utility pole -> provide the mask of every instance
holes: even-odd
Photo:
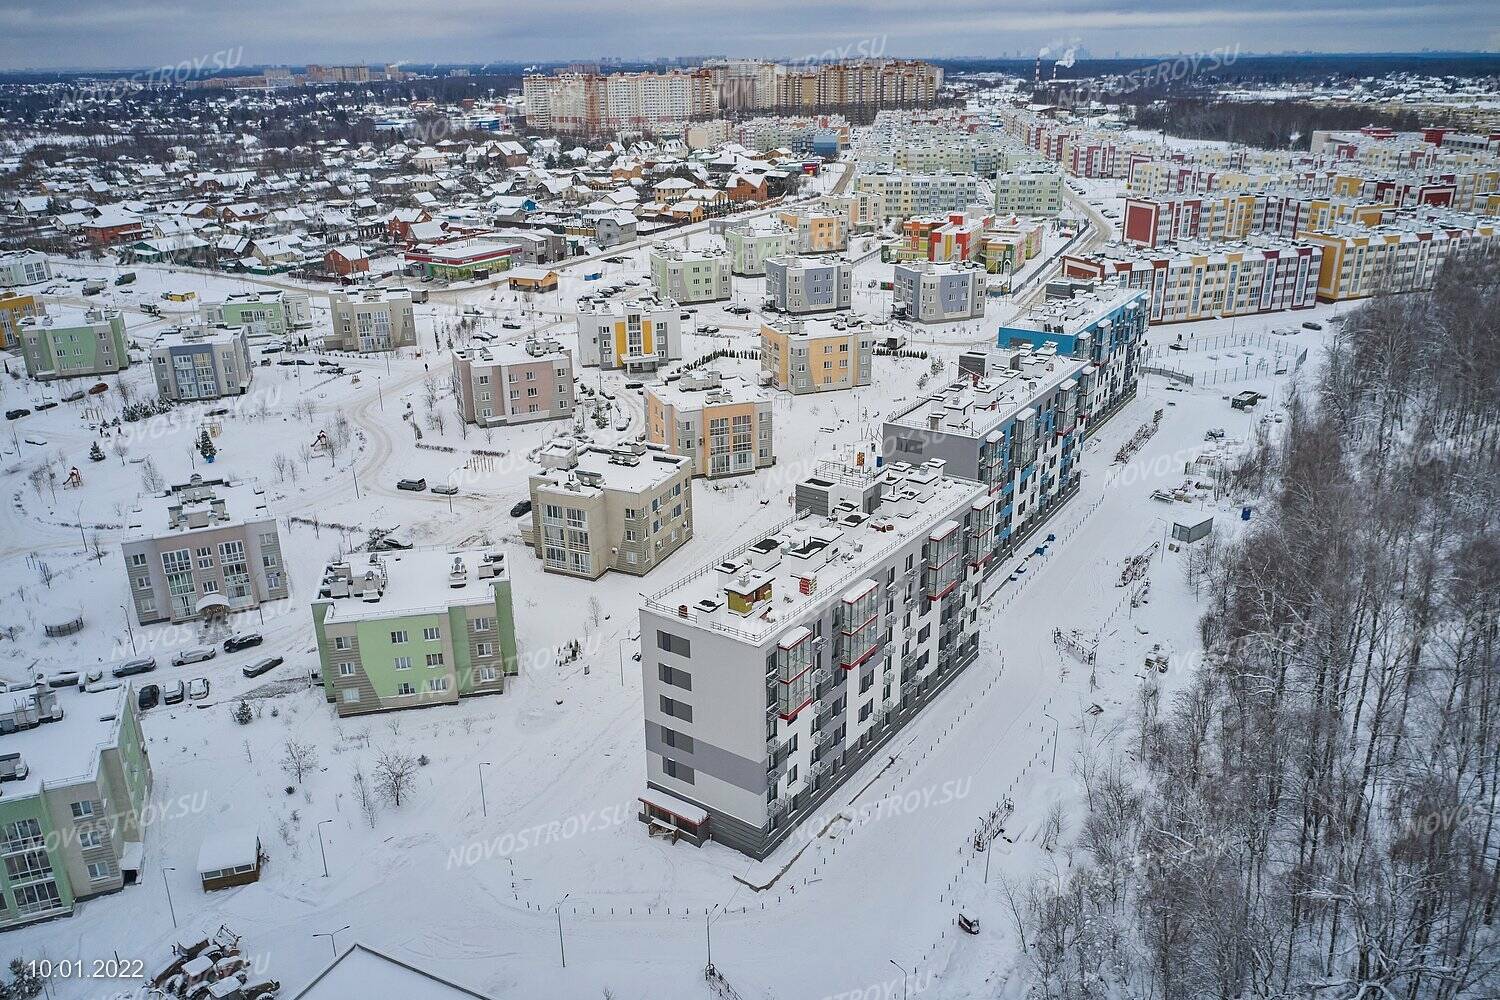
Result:
[[[326,855],[321,828],[324,824],[333,822],[333,819],[326,819],[316,824],[320,847],[320,854],[322,859],[323,869],[322,877],[327,878],[329,875],[327,866]]]
[[[177,929],[178,925],[172,900],[169,883],[167,877],[167,872],[174,872],[177,870],[173,867],[164,867],[161,869],[162,873],[164,887],[174,928]]]
[[[562,967],[566,968],[565,952],[563,934],[560,909],[561,904],[571,894],[566,894],[557,902],[556,909],[557,921],[559,938],[560,958]]]
[[[479,786],[481,795],[482,815],[487,817],[487,805],[484,786],[483,769],[486,766],[492,766],[490,762],[480,762],[478,765]]]

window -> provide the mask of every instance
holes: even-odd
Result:
[[[686,671],[673,667],[665,663],[658,663],[659,678],[663,683],[688,690],[692,689],[691,674]]]
[[[76,819],[80,819],[94,816],[94,803],[89,800],[73,802],[70,807],[72,815]]]
[[[340,677],[350,677],[354,676],[355,672],[354,664],[350,662],[342,662],[337,665]]]
[[[415,693],[415,688],[410,682],[401,682],[398,686],[396,694],[399,696],[407,696]]]
[[[360,691],[356,688],[349,688],[344,690],[343,695],[343,701],[346,703],[358,703],[360,700]]]
[[[396,670],[406,670],[411,668],[412,662],[410,656],[398,656],[394,658],[394,666]]]
[[[104,881],[112,878],[114,873],[110,864],[106,862],[91,863],[87,866],[88,874],[91,881]]]
[[[692,706],[684,702],[677,701],[662,694],[660,698],[660,707],[662,712],[667,715],[688,722],[692,722]]]
[[[427,667],[441,667],[444,663],[444,653],[430,653],[425,655],[425,663]]]
[[[334,639],[334,648],[337,650],[347,650],[351,648],[351,643],[349,637],[345,636],[336,636]]]
[[[143,553],[134,553],[129,558],[129,565],[133,567],[144,567],[147,563],[146,555]]]
[[[496,668],[492,666],[480,666],[478,673],[478,678],[480,682],[492,682],[496,680],[498,675]]]
[[[695,744],[692,737],[663,726],[660,730],[662,744],[687,753],[693,753]]]
[[[472,620],[471,628],[475,631],[489,631],[493,629],[494,625],[494,619],[487,617],[479,617]]]
[[[658,648],[682,657],[691,657],[691,645],[689,640],[658,629],[657,634]]]
[[[693,768],[663,756],[662,761],[664,774],[688,784],[693,784],[695,780],[695,772]]]
[[[447,691],[449,685],[447,677],[429,678],[428,685],[428,690],[435,693]]]
[[[399,630],[390,632],[390,642],[393,644],[400,644],[408,642],[408,633],[404,630]]]
[[[428,627],[423,629],[423,637],[424,641],[438,641],[441,637],[441,632],[439,627]]]
[[[96,848],[101,845],[101,838],[99,830],[85,830],[80,832],[79,837],[80,848],[84,850]]]

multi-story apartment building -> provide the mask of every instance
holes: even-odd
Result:
[[[954,212],[946,215],[920,216],[905,220],[901,226],[901,243],[894,255],[901,260],[959,261],[974,259],[980,254],[983,236],[995,220],[990,216]]]
[[[994,183],[995,192],[994,207],[997,214],[1013,214],[1048,217],[1054,217],[1062,211],[1064,179],[1061,172],[1048,166],[1033,166],[1020,169],[1003,171],[996,175]]]
[[[1093,404],[1088,360],[1062,357],[1049,345],[1035,351],[1004,351],[982,374],[969,370],[956,382],[929,394],[888,417],[883,426],[882,450],[886,463],[944,461],[950,472],[978,480],[997,501],[991,555],[1005,556],[1040,527],[1074,492],[1079,481],[1079,464],[1084,436],[1080,415]]]
[[[921,174],[893,172],[864,174],[855,178],[856,191],[869,193],[880,198],[885,219],[906,218],[916,215],[965,211],[979,201],[980,191],[978,178],[965,174]]]
[[[591,134],[603,131],[635,130],[651,131],[658,126],[717,116],[720,101],[718,86],[711,72],[700,69],[659,73],[561,73],[554,76],[528,75],[522,80],[527,125],[557,132]]]
[[[152,345],[150,355],[157,391],[161,398],[181,402],[241,395],[247,392],[254,374],[254,365],[250,355],[247,330],[242,326],[197,324],[169,329],[158,335]]]
[[[832,318],[780,318],[763,322],[760,331],[760,356],[763,381],[774,387],[795,394],[841,390],[871,384],[876,335],[866,321],[837,316]]]
[[[1010,223],[998,224],[982,233],[977,259],[981,260],[989,273],[1013,273],[1041,253],[1046,224],[1036,220],[1013,219]]]
[[[266,290],[231,295],[221,302],[203,302],[199,308],[200,318],[209,325],[244,326],[252,337],[263,335],[283,336],[293,331],[310,327],[312,323],[309,297],[306,293],[282,290]]]
[[[857,190],[849,194],[825,195],[818,202],[827,211],[840,215],[844,218],[849,231],[854,233],[871,232],[879,229],[885,218],[883,199],[878,192],[866,190]]]
[[[453,375],[460,415],[466,422],[488,427],[570,417],[575,413],[575,387],[571,354],[555,340],[534,337],[521,344],[488,345],[454,350],[453,355]]]
[[[780,222],[796,234],[792,244],[792,253],[809,254],[836,253],[846,248],[848,243],[848,232],[844,215],[820,210],[792,210],[779,213]]]
[[[166,620],[181,622],[247,610],[289,595],[289,582],[280,547],[275,517],[269,511],[263,491],[251,482],[208,479],[196,474],[185,484],[174,485],[159,495],[143,497],[140,506],[130,513],[121,550],[137,620],[143,625]]]
[[[960,358],[960,368],[987,378],[993,357],[1008,363],[1018,346],[1039,349],[1051,344],[1061,356],[1087,361],[1092,365],[1081,377],[1078,422],[1087,436],[1135,395],[1142,360],[1144,339],[1149,326],[1147,290],[1118,283],[1089,283],[1072,284],[1064,295],[1044,301],[1019,318],[1000,328],[997,338],[998,354],[976,357],[967,353]]]
[[[931,105],[941,87],[943,72],[940,67],[916,60],[861,59],[854,61],[821,62],[787,67],[775,77],[776,93],[774,107],[800,111],[832,107],[894,107]]]
[[[0,808],[0,930],[71,914],[78,901],[113,892],[138,882],[142,871],[144,838],[153,772],[139,722],[135,690],[128,685],[98,695],[55,689],[40,684],[31,689],[14,689],[0,696],[0,779],[4,790]]]
[[[1126,243],[1151,247],[1187,240],[1223,241],[1245,239],[1255,227],[1257,198],[1253,195],[1241,193],[1126,199],[1121,223],[1121,237]]]
[[[507,678],[519,672],[508,565],[502,552],[437,548],[384,553],[358,553],[326,567],[317,596],[311,606],[325,696],[341,716],[454,703],[461,697],[503,693]]]
[[[579,299],[576,306],[578,327],[579,363],[609,371],[618,369],[633,373],[646,373],[682,357],[681,314],[677,302],[647,294],[642,294],[627,300],[586,296]]]
[[[1318,299],[1331,302],[1362,298],[1380,293],[1418,291],[1431,288],[1438,271],[1446,260],[1493,253],[1496,245],[1497,226],[1468,217],[1443,214],[1430,219],[1408,218],[1372,227],[1341,225],[1326,231],[1301,233],[1299,239],[1322,251],[1315,285]]]
[[[654,287],[659,296],[684,304],[718,301],[730,298],[732,293],[729,252],[721,247],[682,248],[658,243],[652,247],[649,254],[649,265]]]
[[[354,293],[334,292],[329,297],[333,329],[322,339],[325,348],[362,353],[394,350],[417,345],[417,337],[411,291],[397,288],[369,288]]]
[[[768,258],[784,255],[793,251],[797,241],[797,235],[795,231],[775,221],[760,217],[727,228],[723,233],[730,255],[731,274],[743,276],[760,276],[765,274],[765,262]]]
[[[796,488],[796,517],[726,553],[714,563],[646,599],[640,613],[647,788],[641,796],[641,821],[694,843],[711,839],[756,858],[764,858],[883,747],[977,657],[981,567],[992,550],[997,500],[980,483],[946,474],[942,461],[877,468],[869,464],[826,463]]]
[[[13,291],[0,292],[0,349],[8,349],[16,343],[19,337],[21,322],[28,317],[42,315],[46,312],[44,300],[37,295],[27,294],[19,294]]]
[[[1257,236],[1243,242],[1205,246],[1187,243],[1152,250],[1115,243],[1082,255],[1064,255],[1063,276],[1087,280],[1115,278],[1132,288],[1149,289],[1151,323],[1169,323],[1307,308],[1316,304],[1318,280],[1324,249],[1315,243]]]
[[[692,475],[715,479],[744,474],[774,464],[771,398],[761,389],[736,381],[724,381],[717,370],[702,369],[687,373],[676,382],[645,387],[647,441],[673,453],[693,459]]]
[[[765,261],[765,308],[781,313],[800,314],[849,309],[852,305],[853,265],[845,258],[794,256],[771,257]]]
[[[130,362],[124,317],[120,310],[104,308],[80,309],[61,305],[49,313],[41,313],[23,318],[20,323],[18,337],[29,376],[41,381],[116,373],[126,369]]]
[[[0,254],[0,288],[11,288],[30,285],[52,280],[52,271],[47,256],[37,251],[23,250],[10,253]]]
[[[586,447],[571,439],[554,439],[539,454],[542,470],[530,476],[531,520],[521,527],[522,540],[532,547],[546,571],[594,580],[609,570],[644,576],[692,538],[693,530],[692,489],[694,459],[636,441],[612,448]]]
[[[922,323],[946,322],[983,317],[985,309],[987,284],[986,270],[979,264],[966,261],[934,262],[928,260],[894,264],[893,273],[893,304],[905,310],[906,318]]]

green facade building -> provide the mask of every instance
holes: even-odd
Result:
[[[21,322],[18,336],[29,376],[41,381],[118,373],[129,366],[128,345],[123,315],[116,309],[82,309],[62,307],[45,314],[28,317]]]

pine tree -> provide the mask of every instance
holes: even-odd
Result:
[[[216,449],[206,428],[201,433],[197,446],[200,453],[205,460],[211,460],[216,454]]]
[[[96,462],[104,461],[106,457],[97,440],[92,445],[89,455],[90,460]]]
[[[238,704],[233,713],[233,717],[236,722],[241,725],[247,725],[252,721],[253,715],[249,705],[245,700],[241,700]]]

